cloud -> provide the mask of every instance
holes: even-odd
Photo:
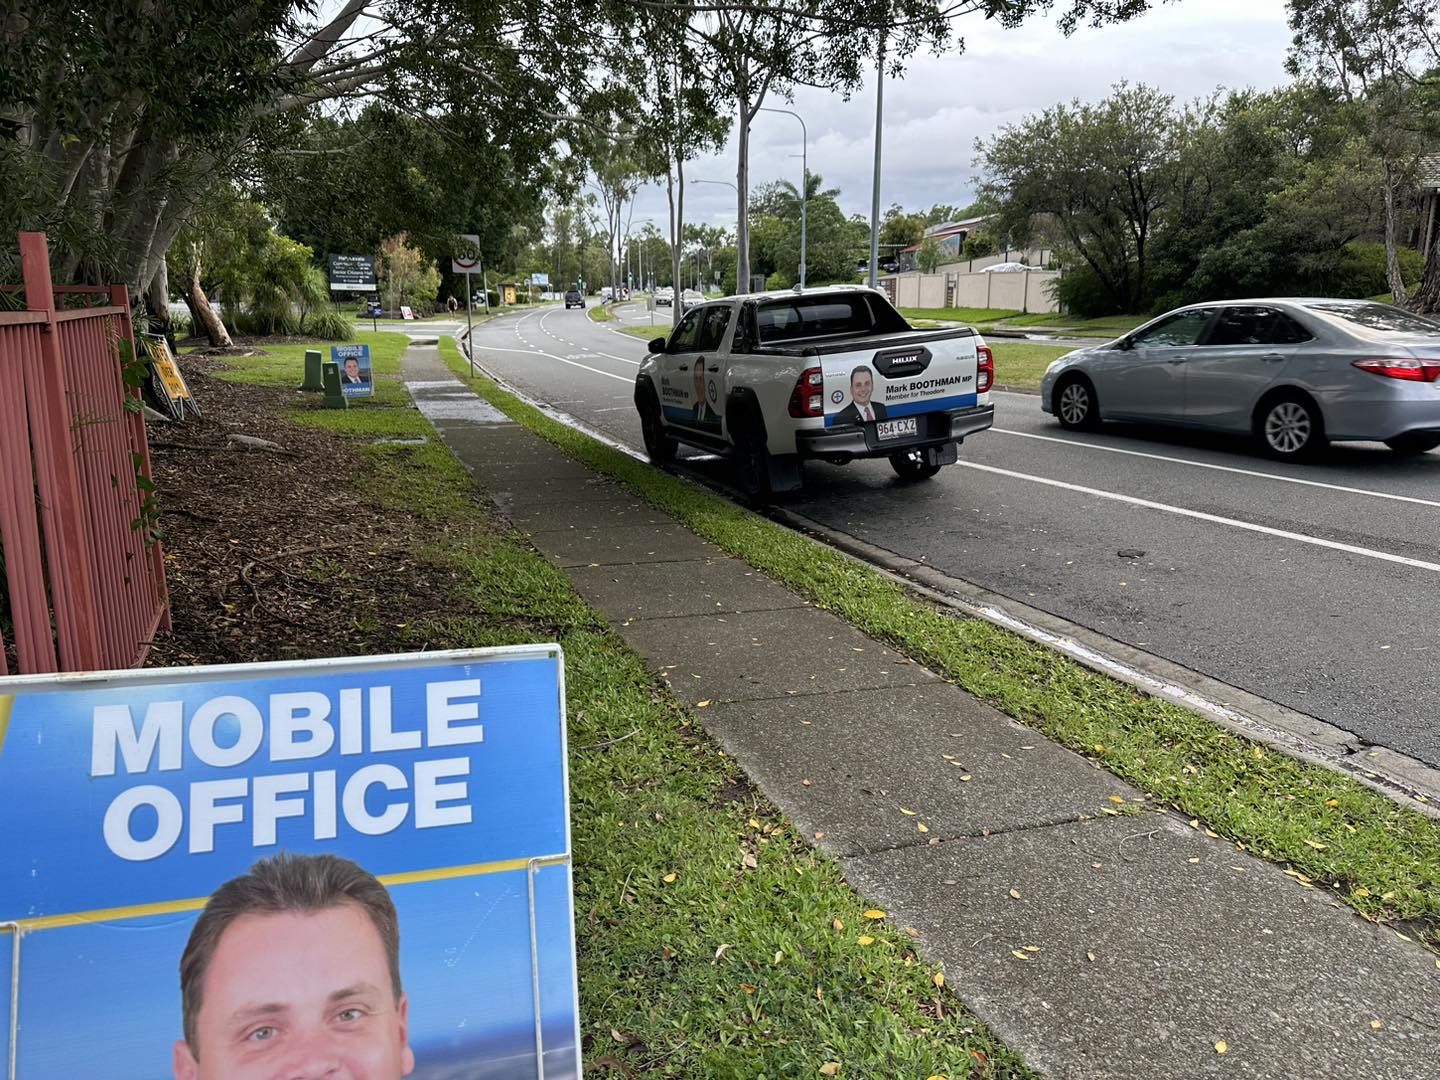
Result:
[[[966,41],[964,51],[913,57],[903,78],[887,80],[882,148],[881,208],[896,202],[915,210],[937,203],[965,204],[973,196],[974,141],[1064,99],[1097,100],[1121,79],[1155,86],[1183,101],[1203,96],[1219,87],[1268,89],[1287,81],[1282,66],[1290,40],[1284,0],[1195,0],[1166,4],[1123,26],[1079,29],[1067,40],[1048,18],[1011,31],[979,19],[962,19],[957,28]],[[775,99],[766,103],[793,109],[805,118],[809,131],[809,168],[823,176],[826,186],[841,188],[841,208],[869,219],[875,103],[873,79],[851,98],[805,88],[795,90],[793,105]],[[800,139],[799,126],[792,117],[762,112],[752,126],[751,188],[782,177],[798,184]],[[733,227],[736,193],[722,186],[686,186],[686,220]],[[723,152],[687,164],[687,176],[735,182],[734,140]],[[664,232],[668,213],[662,184],[641,190],[635,209],[635,226],[648,217]]]

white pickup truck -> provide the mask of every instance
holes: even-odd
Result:
[[[926,479],[956,460],[956,447],[965,437],[992,426],[993,355],[972,328],[914,331],[881,292],[858,286],[836,286],[729,298],[691,308],[668,338],[654,338],[638,371],[634,396],[649,457],[658,465],[674,460],[679,442],[736,456],[743,489],[754,499],[800,488],[800,461],[815,458],[842,465],[856,458],[887,458],[901,479]]]

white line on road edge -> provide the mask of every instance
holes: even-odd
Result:
[[[1191,466],[1282,482],[1440,508],[1440,501],[1352,487],[1314,480],[1273,474],[1261,471],[1103,445],[1072,439],[995,427],[990,430],[998,433],[1056,443],[1063,445]]]
[[[595,349],[591,349],[590,351],[597,355],[623,362],[638,367],[641,362],[623,357],[617,356]],[[583,345],[560,337],[552,333],[544,327],[545,318],[551,313],[547,313],[540,321],[541,326],[547,334],[556,340],[574,347],[584,349]]]
[[[476,348],[478,352],[489,351],[499,351],[544,356],[551,359],[604,376],[612,378],[629,384],[634,383],[632,379],[560,357],[532,347],[525,349],[505,348],[477,343]]]
[[[1433,572],[1440,573],[1440,564],[1321,538],[1274,528],[1136,497],[967,461],[956,463],[968,468],[1027,481],[1221,525],[1403,565]]]

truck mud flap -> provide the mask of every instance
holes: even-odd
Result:
[[[770,488],[773,493],[787,493],[799,491],[802,486],[801,464],[799,454],[775,454],[768,457],[768,467]]]

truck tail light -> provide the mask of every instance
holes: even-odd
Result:
[[[822,369],[817,366],[804,370],[797,380],[791,394],[788,409],[790,416],[795,418],[822,417],[824,412],[824,383]]]
[[[1435,382],[1440,379],[1440,360],[1403,358],[1405,359],[1373,359],[1352,361],[1353,366],[1379,376],[1410,381]]]
[[[977,375],[976,379],[977,393],[981,394],[986,393],[990,390],[994,379],[994,364],[993,351],[987,346],[980,344],[977,348]]]

